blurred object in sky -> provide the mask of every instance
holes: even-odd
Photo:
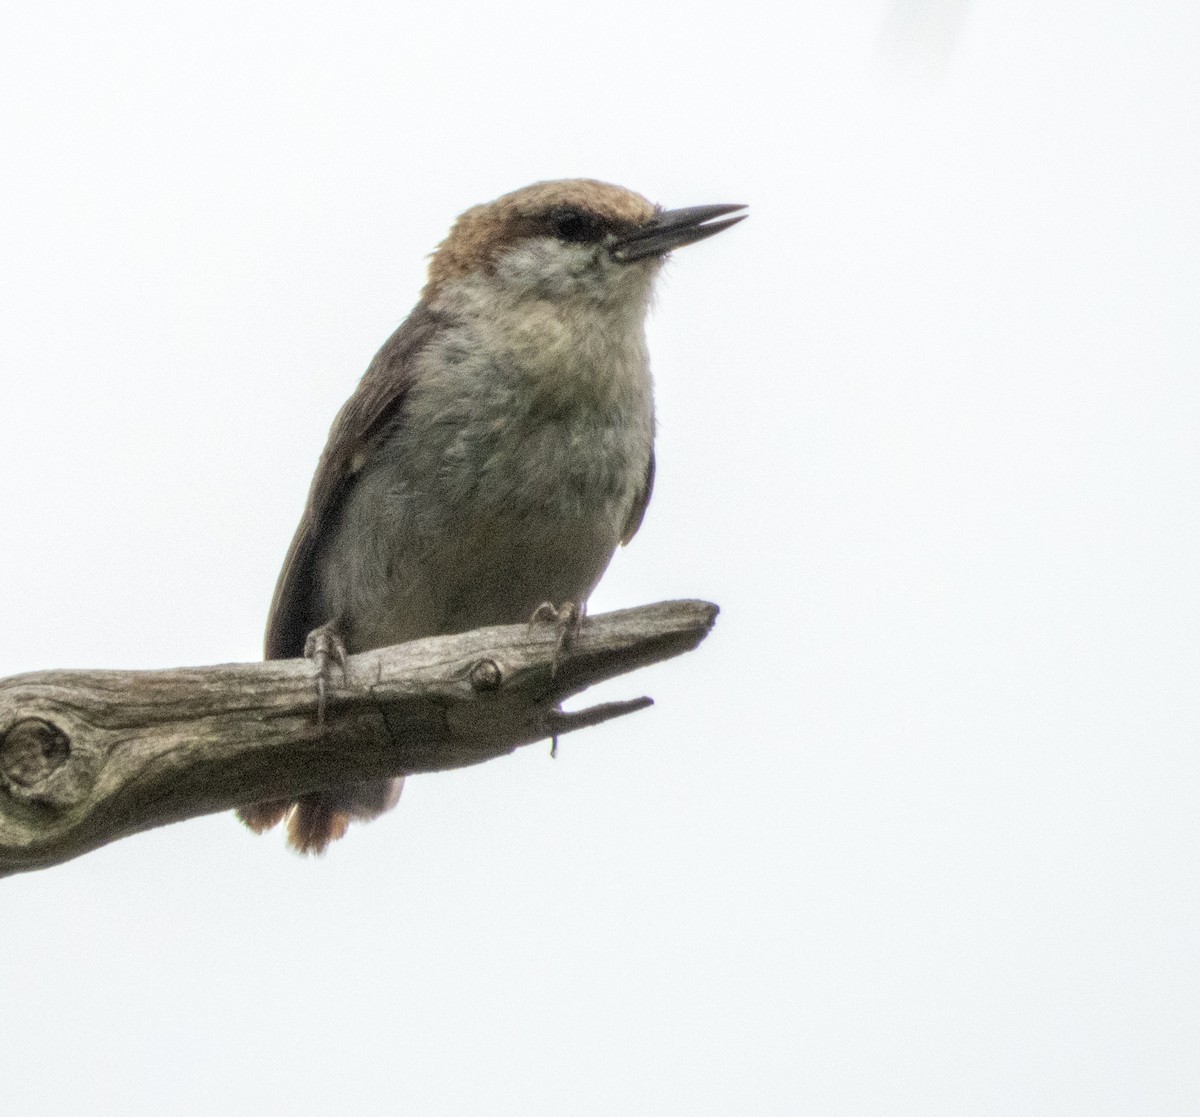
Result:
[[[884,22],[879,39],[878,53],[882,68],[890,77],[930,81],[940,77],[948,65],[964,24],[970,0],[893,0]]]

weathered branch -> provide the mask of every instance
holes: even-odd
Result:
[[[648,699],[611,703],[576,712],[558,711],[558,703],[600,681],[691,650],[705,637],[716,617],[715,605],[679,600],[587,618],[569,645],[555,655],[556,631],[553,625],[496,627],[382,649],[350,657],[346,682],[330,688],[324,728],[316,726],[312,664],[295,660],[150,671],[47,671],[0,679],[0,876],[53,865],[142,830],[262,800],[290,798],[335,783],[450,769],[498,757],[537,740],[593,725],[650,704]]]

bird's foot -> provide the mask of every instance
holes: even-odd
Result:
[[[313,661],[317,699],[317,723],[319,728],[324,728],[327,691],[332,682],[332,661],[340,666],[343,684],[348,683],[347,651],[343,640],[332,624],[325,624],[310,632],[305,642],[304,657]]]
[[[537,625],[550,624],[555,626],[556,632],[555,645],[551,663],[551,679],[555,676],[561,653],[568,648],[579,630],[583,616],[583,610],[578,604],[569,601],[558,607],[547,601],[539,605],[532,614],[529,624],[532,631]]]
[[[545,601],[536,608],[530,619],[529,626],[531,631],[539,625],[552,624],[556,629],[554,650],[551,661],[551,680],[556,675],[559,658],[563,651],[568,648],[579,630],[584,614],[584,607],[569,601],[557,607],[551,602]],[[557,757],[558,736],[554,734],[551,739],[551,758]]]

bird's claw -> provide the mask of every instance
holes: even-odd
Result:
[[[557,629],[554,649],[551,662],[551,678],[555,678],[560,654],[569,647],[580,627],[583,616],[583,610],[578,604],[569,601],[558,607],[546,600],[537,607],[531,617],[529,624],[531,630],[541,624],[553,624]]]
[[[312,661],[314,666],[317,701],[317,723],[319,728],[324,728],[327,693],[331,680],[331,660],[336,662],[341,670],[343,686],[348,682],[347,651],[344,642],[336,630],[329,625],[322,625],[308,634],[303,655]]]

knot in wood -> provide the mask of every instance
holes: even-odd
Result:
[[[69,737],[56,726],[42,718],[27,718],[13,724],[0,738],[0,777],[5,783],[26,788],[34,787],[44,781],[68,760],[71,751]]]
[[[496,690],[500,687],[503,681],[503,676],[500,666],[494,661],[488,657],[477,662],[471,669],[469,678],[472,688],[478,692],[484,692]]]

